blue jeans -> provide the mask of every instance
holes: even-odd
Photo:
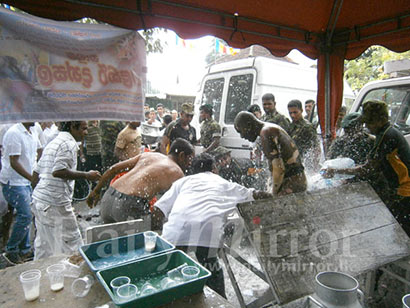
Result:
[[[17,212],[15,224],[13,226],[12,232],[7,244],[6,249],[7,252],[16,252],[24,254],[30,251],[30,227],[32,220],[31,207],[30,209],[32,189],[30,185],[26,186],[12,186],[8,184],[3,184],[3,193],[6,200]]]

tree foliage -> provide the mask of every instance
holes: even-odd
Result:
[[[144,37],[147,54],[152,53],[162,53],[164,45],[163,47],[164,42],[161,41],[158,36],[161,32],[167,32],[167,29],[161,28],[152,28],[154,29],[149,29],[138,32]]]
[[[361,56],[353,60],[345,61],[345,78],[353,91],[357,92],[367,83],[371,81],[385,79],[389,77],[388,75],[384,73],[384,62],[394,60],[398,60],[408,58],[410,58],[410,51],[402,53],[395,53],[381,46],[372,46],[365,51]]]

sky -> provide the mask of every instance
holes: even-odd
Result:
[[[206,64],[205,59],[206,55],[212,51],[214,44],[214,38],[210,36],[206,36],[195,40],[186,40],[184,46],[182,38],[177,39],[175,32],[169,30],[165,33],[158,34],[163,46],[163,53],[155,53],[147,55],[147,63],[148,69],[147,74],[147,78],[151,83],[152,87],[158,90],[162,93],[186,95],[195,95],[199,91],[200,83],[206,71]],[[295,62],[308,66],[315,64],[316,62],[306,57],[296,50],[293,50],[288,56],[292,58]]]

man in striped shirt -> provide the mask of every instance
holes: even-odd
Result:
[[[40,160],[33,173],[33,185],[35,188],[32,196],[33,200],[32,210],[36,218],[35,222],[37,230],[36,238],[34,243],[35,249],[34,259],[36,260],[58,254],[71,254],[77,251],[83,243],[74,212],[72,206],[72,201],[74,186],[74,180],[79,179],[87,179],[93,181],[98,180],[101,176],[99,172],[93,170],[85,172],[76,170],[77,166],[77,156],[79,148],[77,141],[82,141],[87,132],[87,122],[83,121],[71,122],[61,122],[61,131],[56,138],[47,145]]]

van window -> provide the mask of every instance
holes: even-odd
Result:
[[[233,124],[236,116],[240,111],[246,110],[251,104],[252,93],[253,79],[253,74],[248,74],[244,75],[239,75],[230,77],[228,92],[226,108],[225,119],[225,124]]]
[[[362,102],[372,99],[380,100],[386,102],[389,106],[389,114],[391,123],[405,134],[410,133],[410,86],[407,85],[402,87],[385,88],[377,89],[373,90],[366,94]]]
[[[219,122],[222,98],[224,83],[224,78],[219,78],[217,79],[210,79],[205,82],[201,105],[205,104],[209,104],[213,106],[214,112],[213,118],[214,116],[215,121]]]

